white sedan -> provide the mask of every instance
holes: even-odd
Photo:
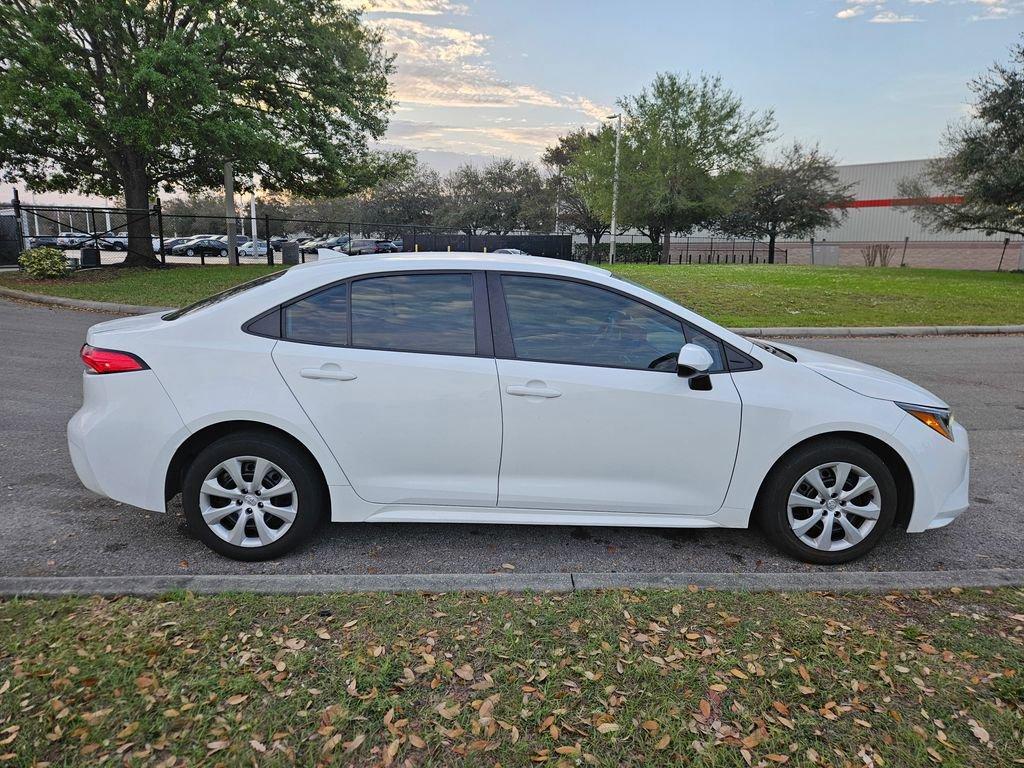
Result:
[[[276,557],[308,539],[320,521],[496,523],[744,528],[756,521],[778,547],[793,556],[819,565],[841,563],[865,554],[895,523],[913,533],[946,525],[968,506],[968,435],[937,396],[891,373],[830,355],[787,346],[752,343],[659,295],[594,267],[532,257],[437,253],[328,259],[277,272],[174,312],[113,320],[92,326],[82,351],[84,403],[67,428],[71,457],[82,483],[95,492],[144,509],[162,511],[179,492],[189,525],[214,551],[248,561]]]

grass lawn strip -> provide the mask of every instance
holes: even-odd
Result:
[[[718,593],[717,591],[585,592],[569,594],[338,595],[307,597],[173,595],[160,600],[80,598],[10,601],[0,604],[0,761],[10,765],[55,764],[258,765],[542,765],[651,766],[689,764],[716,766],[1005,766],[1024,761],[1024,589],[874,595]]]
[[[649,287],[725,326],[736,327],[829,326],[1000,325],[1024,323],[1024,274],[949,270],[840,268],[721,265],[686,266],[615,265],[615,273]],[[182,306],[240,282],[256,278],[279,266],[234,266],[176,267],[164,270],[108,269],[80,272],[71,278],[60,280],[29,280],[17,273],[0,274],[0,286],[73,298],[152,306]]]

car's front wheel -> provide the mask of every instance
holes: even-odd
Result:
[[[783,551],[805,562],[829,565],[847,562],[862,556],[874,547],[892,524],[897,510],[897,488],[891,473],[883,461],[863,444],[847,439],[837,438],[817,441],[798,448],[779,462],[766,482],[760,500],[759,518],[766,535]]]
[[[219,553],[234,559],[252,561],[271,559],[284,554],[308,539],[324,515],[325,500],[321,482],[311,460],[282,438],[262,432],[243,432],[218,439],[198,454],[186,471],[182,492],[183,506],[188,524],[204,543]]]

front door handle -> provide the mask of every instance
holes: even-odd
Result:
[[[304,368],[300,370],[300,375],[305,378],[314,379],[320,379],[342,381],[350,381],[356,379],[358,375],[336,368]]]
[[[548,398],[556,398],[561,396],[561,392],[557,390],[545,387],[531,386],[510,385],[505,389],[509,395]]]

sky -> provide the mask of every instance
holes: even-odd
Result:
[[[462,160],[503,155],[534,159],[559,135],[580,125],[593,126],[615,110],[618,98],[638,92],[660,71],[719,74],[750,108],[775,110],[779,140],[818,143],[844,164],[922,158],[938,154],[945,125],[969,115],[969,81],[998,60],[1003,61],[1024,28],[1024,0],[520,0],[342,0],[365,11],[364,19],[383,28],[387,48],[397,56],[393,88],[398,104],[388,132],[387,144],[417,150],[423,159],[444,169]]]
[[[944,127],[971,114],[968,83],[997,61],[1004,61],[1024,30],[1024,0],[337,0],[346,6],[364,9],[364,20],[383,29],[386,48],[396,56],[392,85],[396,106],[383,147],[415,150],[423,161],[444,172],[464,162],[481,163],[499,155],[534,160],[560,135],[579,126],[594,126],[617,109],[616,100],[638,92],[660,72],[717,74],[751,109],[773,109],[778,123],[777,144],[796,140],[821,146],[843,164],[927,158],[939,155]],[[38,195],[37,202],[69,202],[69,197]]]

